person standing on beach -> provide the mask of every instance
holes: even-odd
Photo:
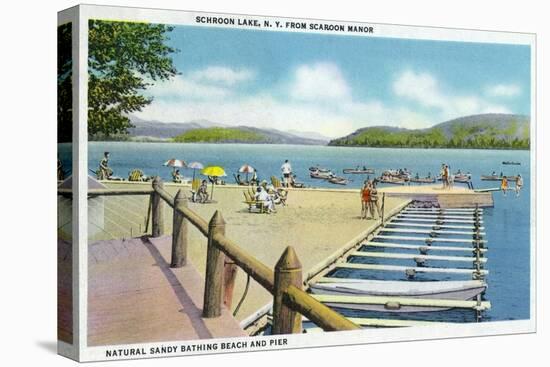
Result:
[[[100,180],[107,180],[112,175],[112,171],[109,167],[108,165],[109,159],[109,152],[104,152],[104,156],[100,162],[99,165],[99,169],[97,174],[97,178]]]
[[[516,196],[519,197],[521,189],[522,189],[523,183],[523,179],[521,175],[519,174],[518,173],[516,180],[516,187],[515,185]]]
[[[451,189],[452,185],[452,179],[450,171],[450,168],[446,163],[445,168],[445,180],[447,189]]]
[[[361,219],[368,219],[367,217],[369,209],[370,201],[370,195],[371,189],[369,185],[369,181],[365,180],[362,188],[360,192],[361,202],[362,206],[361,215]]]
[[[446,181],[447,181],[446,177],[446,173],[445,164],[443,163],[441,167],[440,176],[441,176],[442,186],[443,184],[442,189],[445,189],[446,187]]]
[[[503,191],[503,195],[506,196],[506,192],[508,188],[508,184],[507,177],[505,176],[502,177],[501,186],[501,190]]]
[[[371,191],[370,196],[371,210],[373,219],[374,219],[375,213],[375,208],[378,215],[378,219],[382,217],[380,204],[378,198],[378,193],[376,187],[376,180],[373,180],[371,184]]]
[[[283,176],[283,183],[285,187],[289,187],[290,185],[290,179],[292,172],[292,168],[287,158],[281,167],[281,169]]]

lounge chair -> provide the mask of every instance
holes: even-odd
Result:
[[[128,181],[136,182],[140,182],[145,181],[144,176],[144,172],[139,169],[133,169],[133,170],[129,172]]]
[[[200,179],[197,178],[192,181],[191,190],[191,200],[192,202],[196,202],[198,198],[197,196],[199,187],[200,187]]]
[[[258,201],[247,191],[243,191],[243,194],[245,198],[245,203],[246,205],[247,203],[249,212],[252,212],[253,207],[254,208],[259,209],[258,213],[266,213],[268,212],[268,208],[266,207],[262,201]]]
[[[281,182],[277,177],[273,176],[271,176],[271,182],[274,188],[277,189],[282,188],[282,186]]]

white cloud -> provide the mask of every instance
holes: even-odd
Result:
[[[237,99],[230,98],[217,101],[202,100],[185,103],[173,103],[165,101],[156,101],[136,115],[140,118],[163,121],[178,121],[182,122],[200,119],[205,119],[232,126],[239,125],[248,125],[263,128],[273,128],[281,130],[288,130],[315,131],[330,137],[339,137],[350,133],[361,127],[386,124],[399,125],[405,127],[427,127],[436,122],[421,114],[403,108],[399,109],[390,108],[379,101],[372,101],[365,103],[346,102],[339,104],[339,108],[324,104],[281,101],[267,94]]]
[[[224,84],[230,86],[240,82],[248,81],[254,79],[255,75],[255,72],[245,69],[239,69],[237,70],[222,66],[211,66],[202,70],[196,71],[190,74],[190,76],[193,80],[212,83],[219,83]]]
[[[152,89],[153,95],[159,97],[150,105],[145,107],[137,116],[144,119],[182,122],[199,119],[205,119],[229,125],[246,125],[284,130],[316,131],[330,137],[343,136],[363,127],[385,124],[408,128],[425,128],[449,119],[476,113],[505,113],[510,112],[505,106],[489,102],[482,96],[474,94],[460,95],[446,91],[443,85],[432,74],[406,71],[398,75],[392,86],[395,95],[402,98],[392,103],[374,99],[360,101],[352,98],[352,90],[343,74],[336,65],[329,63],[317,63],[298,66],[291,74],[290,83],[275,85],[270,89],[279,93],[268,92],[249,95],[238,93],[238,88],[228,84],[242,82],[254,76],[229,72],[227,67],[216,70],[209,68],[191,74],[181,75],[168,82],[158,84]]]
[[[468,115],[482,113],[500,113],[509,112],[509,109],[502,105],[491,103],[483,98],[483,96],[471,94],[469,95],[462,95],[449,92],[445,90],[443,85],[432,75],[428,73],[408,70],[400,74],[395,80],[393,84],[393,90],[396,95],[417,103],[422,107],[434,110],[439,115],[440,121],[452,118]]]
[[[318,63],[310,65],[302,65],[297,68],[294,73],[293,79],[290,85],[290,94],[294,99],[304,101],[312,101],[343,100],[351,98],[350,88],[340,70],[337,66],[331,63]]]
[[[509,98],[517,96],[521,94],[521,89],[518,85],[512,84],[497,84],[499,85],[489,86],[486,89],[486,95],[493,97],[509,97]]]
[[[236,91],[236,84],[251,80],[255,77],[255,73],[250,70],[240,69],[238,70],[220,66],[211,66],[204,69],[178,75],[166,81],[155,82],[149,81],[153,84],[147,90],[147,94],[155,97],[166,98],[170,98],[175,100],[182,99],[213,99],[217,100],[228,97]]]
[[[177,99],[189,98],[194,99],[219,99],[227,96],[232,93],[228,88],[200,83],[193,79],[182,75],[178,75],[167,81],[156,82],[147,89],[147,94],[152,96],[161,98],[166,97]]]

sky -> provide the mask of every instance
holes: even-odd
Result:
[[[339,137],[366,126],[386,125],[409,128],[423,128],[458,117],[482,113],[503,113],[530,114],[530,46],[459,42],[396,39],[307,33],[294,33],[188,26],[177,26],[169,35],[168,43],[180,51],[172,56],[179,75],[168,81],[157,82],[144,93],[153,97],[153,102],[135,115],[139,118],[164,122],[184,122],[203,119],[232,126],[243,125],[284,130],[313,131],[329,137]]]

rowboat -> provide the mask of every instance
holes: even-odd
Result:
[[[330,171],[327,172],[323,171],[312,171],[310,172],[310,176],[311,178],[320,179],[324,179],[326,180],[330,178],[335,177],[333,173]]]
[[[319,282],[310,286],[313,297],[330,307],[336,307],[341,309],[404,313],[409,312],[440,311],[455,308],[474,308],[479,305],[473,299],[486,290],[487,286],[483,281],[433,281],[429,282],[361,280],[343,279],[336,282]],[[481,302],[480,307],[490,308],[489,302]]]
[[[330,169],[324,168],[317,166],[311,166],[313,167],[309,167],[309,171],[312,172],[328,173],[331,172]]]
[[[346,168],[342,170],[344,174],[374,174],[375,172],[375,170],[371,168],[360,169]]]
[[[453,178],[454,182],[466,183],[470,181],[471,179],[471,174],[454,173]],[[442,181],[444,179],[440,176],[438,176],[437,179],[438,181]]]
[[[399,281],[338,278],[323,278],[321,281],[311,285],[310,289],[312,293],[317,294],[350,295],[396,296],[403,297],[430,298],[447,299],[466,300],[471,299],[487,289],[487,284],[482,280],[451,281]]]
[[[518,176],[505,176],[497,175],[482,175],[481,178],[481,180],[488,181],[502,181],[503,178],[507,178],[505,179],[510,180],[514,181],[517,180]]]
[[[386,176],[387,177],[381,177],[377,179],[378,182],[383,183],[400,185],[404,185],[405,183],[405,179],[399,178],[390,177]]]
[[[422,178],[410,178],[409,181],[413,183],[435,183],[436,181],[436,179],[432,177],[426,177]]]
[[[382,173],[382,177],[390,177],[397,178],[405,180],[407,180],[411,177],[411,173],[409,171],[399,170],[401,171],[393,170],[387,170]]]
[[[521,165],[521,163],[520,162],[512,161],[503,161],[502,164],[505,165]]]
[[[328,182],[329,182],[333,184],[346,185],[349,183],[348,179],[341,177],[336,176],[328,178]]]

